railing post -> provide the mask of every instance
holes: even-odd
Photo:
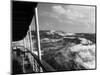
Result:
[[[35,30],[36,28],[37,38],[37,45],[38,49],[37,47],[38,51],[38,55],[40,62],[41,60],[41,52],[40,39],[39,28],[38,15],[38,10],[36,6],[35,11],[35,28],[36,26]],[[42,69],[40,67],[40,72],[42,72]]]
[[[25,54],[22,54],[23,57],[22,58],[23,63],[22,61],[23,64],[22,69],[23,67],[23,73],[25,73],[25,70],[24,63],[25,65],[24,60]],[[25,39],[24,37],[23,42],[24,47],[25,47]],[[25,50],[26,49],[24,49],[24,50]]]

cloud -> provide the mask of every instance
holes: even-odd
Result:
[[[67,6],[67,8],[63,6],[59,5],[60,6],[52,6],[53,13],[54,12],[57,14],[62,16],[63,15],[68,18],[71,19],[83,18],[84,16],[84,14],[78,10],[80,9],[78,6],[78,9],[73,9],[77,7],[71,6]]]
[[[61,25],[64,25],[62,24],[67,25],[73,26],[78,28],[79,26],[79,28],[83,27],[87,29],[87,31],[93,29],[91,30],[95,29],[95,7],[88,6],[84,6],[72,5],[51,5],[49,8],[49,10],[44,9],[44,11],[43,9],[41,13],[40,11],[40,15],[43,16],[47,18],[50,18],[48,19],[52,22],[57,23],[57,22]],[[54,22],[55,20],[56,22]],[[52,21],[51,20],[52,18]]]
[[[59,6],[54,6],[52,7],[53,11],[59,14],[63,14],[67,12],[66,11],[61,5],[57,5]]]
[[[75,24],[76,22],[78,25],[78,22],[81,26],[81,24],[84,25],[82,24],[87,25],[89,26],[87,27],[91,26],[92,23],[92,25],[95,24],[95,8],[90,6],[84,6],[70,5],[65,6],[61,5],[55,5],[57,6],[52,6],[52,10],[54,13],[52,14],[56,14],[57,18],[57,20],[58,18],[60,22],[65,22],[65,23],[69,21],[69,23]]]

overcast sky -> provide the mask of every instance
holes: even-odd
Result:
[[[40,30],[58,30],[67,32],[78,33],[94,33],[95,31],[95,7],[91,6],[83,6],[75,5],[59,4],[51,4],[43,3],[39,3],[38,6],[38,13]]]

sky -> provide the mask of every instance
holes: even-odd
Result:
[[[44,3],[39,3],[37,7],[38,7],[38,11],[39,25],[39,29],[42,30],[58,30],[66,32],[77,33],[95,33],[95,7],[93,6],[74,5],[68,4],[60,4]]]

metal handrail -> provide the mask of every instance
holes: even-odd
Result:
[[[19,45],[14,47],[18,48],[16,47],[21,47],[27,50],[25,52],[24,50],[22,51],[21,49],[22,53],[30,53],[32,56],[36,61],[40,68],[41,67],[43,71],[44,72],[57,71],[55,69],[46,62],[43,60],[39,60],[38,56],[37,55],[33,53],[28,49],[23,46],[22,46]],[[18,50],[14,50],[12,51],[16,51]]]

